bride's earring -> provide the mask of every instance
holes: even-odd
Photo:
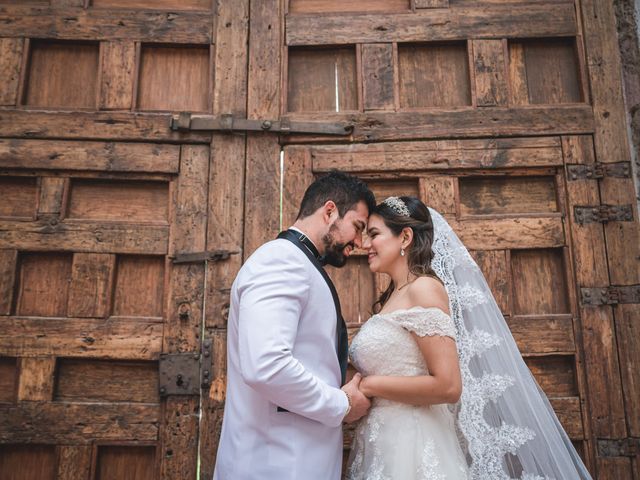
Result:
[[[404,257],[405,256],[405,252],[404,248],[401,248],[400,255]]]

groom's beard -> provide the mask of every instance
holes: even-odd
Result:
[[[346,265],[348,256],[344,254],[344,249],[349,245],[353,251],[355,247],[353,241],[345,244],[335,242],[332,233],[334,226],[331,226],[329,231],[322,239],[325,248],[324,257],[325,263],[339,268]]]

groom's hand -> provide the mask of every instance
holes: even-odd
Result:
[[[342,387],[342,390],[346,392],[351,398],[351,409],[344,419],[344,423],[351,423],[356,421],[365,415],[366,415],[371,405],[370,400],[360,392],[359,387],[360,382],[362,379],[361,373],[356,373],[351,381],[350,381]]]

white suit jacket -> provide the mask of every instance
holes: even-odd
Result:
[[[278,239],[261,246],[244,264],[232,285],[227,342],[227,393],[214,480],[272,479],[277,480],[340,480],[343,444],[341,424],[348,405],[346,395],[340,390],[341,374],[336,349],[336,311],[329,287],[318,270],[296,245],[285,239]],[[285,408],[288,412],[278,411],[278,407]]]

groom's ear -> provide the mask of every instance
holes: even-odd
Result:
[[[332,200],[328,200],[322,207],[323,213],[323,218],[326,223],[331,223],[331,220],[337,216],[339,217],[339,213],[336,204]]]

